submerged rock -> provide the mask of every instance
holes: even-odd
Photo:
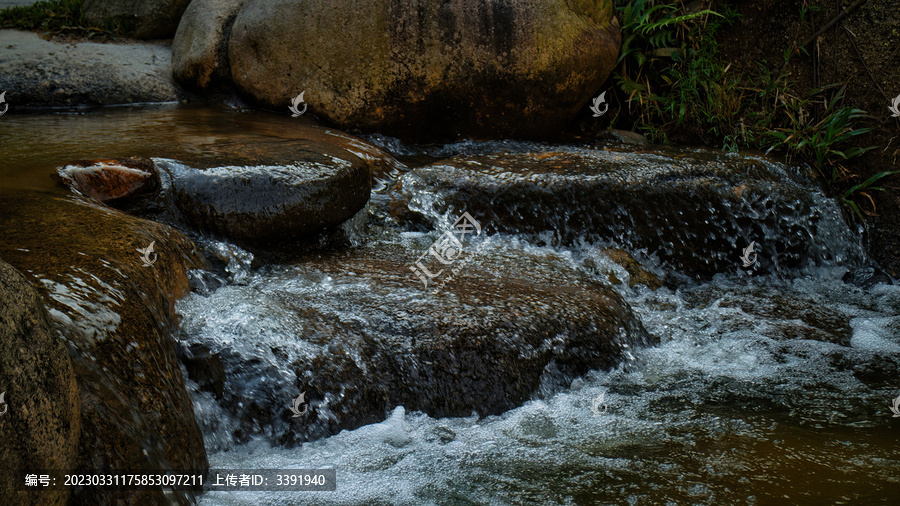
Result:
[[[527,2],[492,1],[420,2],[402,5],[385,1],[358,2],[289,0],[249,0],[229,2],[203,1],[186,12],[174,44],[175,76],[186,86],[203,90],[215,86],[227,67],[238,90],[259,103],[285,110],[295,96],[304,91],[310,113],[345,128],[358,128],[416,136],[457,136],[463,134],[495,136],[554,136],[583,108],[607,77],[618,56],[620,35],[611,0],[580,1],[546,0]],[[227,47],[227,64],[222,56]]]
[[[69,489],[24,491],[21,487],[25,475],[39,470],[75,468],[81,424],[78,388],[72,366],[66,350],[51,327],[43,302],[24,276],[7,263],[0,261],[0,391],[0,470],[0,503],[10,505],[65,505],[69,494]]]
[[[608,129],[598,133],[595,137],[601,141],[607,141],[616,142],[622,144],[638,146],[648,146],[652,144],[644,135],[630,131],[614,129]]]
[[[133,157],[120,160],[100,159],[79,161],[68,164],[57,171],[58,180],[66,186],[113,207],[119,208],[140,197],[150,195],[159,190],[160,185],[159,176],[151,160]]]
[[[850,270],[841,278],[844,282],[852,284],[865,289],[869,289],[878,284],[883,284],[892,285],[893,283],[890,276],[879,268],[874,266],[867,266]]]
[[[467,211],[489,230],[522,234],[543,241],[568,245],[582,240],[612,242],[631,251],[643,250],[690,276],[705,276],[742,269],[741,252],[754,241],[757,261],[749,268],[762,270],[796,266],[828,257],[840,257],[843,246],[837,243],[834,252],[809,239],[831,223],[842,219],[835,205],[787,173],[783,167],[762,158],[703,151],[620,151],[566,148],[551,151],[458,156],[407,172],[402,178],[402,188],[411,209],[430,217]]]
[[[267,115],[262,119],[258,116],[251,116],[246,119],[240,114],[229,121],[242,131],[236,132],[230,129],[226,132],[213,131],[205,135],[184,135],[172,140],[169,149],[154,153],[155,157],[175,159],[193,168],[206,169],[228,166],[286,165],[305,160],[310,153],[365,165],[374,176],[395,171],[400,164],[386,151],[360,138],[335,129],[321,127],[300,119]]]
[[[81,432],[78,454],[73,467],[79,471],[159,469],[178,469],[203,472],[208,468],[203,442],[184,383],[171,334],[174,302],[189,290],[185,270],[203,265],[190,240],[174,229],[75,198],[61,198],[43,193],[0,192],[0,256],[33,280],[49,309],[52,324],[67,345],[80,392]],[[73,491],[73,500],[80,504],[116,503],[154,504],[191,501],[189,493],[167,494],[161,488],[126,492],[89,488]]]
[[[639,262],[630,254],[624,250],[616,248],[608,248],[603,251],[611,261],[625,269],[629,276],[628,281],[628,286],[633,287],[640,284],[644,285],[653,290],[655,290],[663,286],[662,281]],[[611,283],[616,284],[621,283],[612,271],[608,271],[608,276]]]
[[[469,245],[455,264],[426,287],[409,268],[430,248],[424,240],[408,247],[386,243],[342,253],[303,257],[296,266],[272,268],[254,277],[246,287],[223,286],[208,297],[193,295],[181,302],[189,374],[216,397],[233,422],[209,420],[208,434],[230,430],[238,441],[262,433],[274,443],[287,444],[316,439],[381,420],[397,405],[438,417],[499,414],[541,393],[567,385],[573,378],[595,368],[609,368],[630,356],[629,348],[653,342],[627,304],[608,286],[587,277],[560,256],[528,254],[516,248]],[[309,410],[294,418],[290,402],[303,393]],[[435,273],[440,265],[435,261],[427,267]]]

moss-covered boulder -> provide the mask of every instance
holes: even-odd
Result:
[[[25,474],[47,469],[74,469],[76,461],[80,428],[80,404],[75,375],[67,351],[52,328],[43,302],[27,279],[10,265],[0,260],[0,402],[0,499],[0,503],[11,505],[65,505],[69,494],[67,489],[24,491],[22,487]]]
[[[67,346],[80,392],[81,435],[74,469],[87,472],[99,470],[179,469],[205,472],[207,464],[203,442],[184,383],[171,332],[174,321],[174,302],[188,291],[187,269],[203,265],[191,241],[174,229],[74,197],[66,198],[48,194],[6,191],[0,193],[0,256],[26,275],[35,284],[48,307],[52,323]],[[72,491],[77,504],[135,504],[190,503],[190,492],[168,494],[162,489],[124,492],[88,488]]]
[[[340,0],[245,0],[229,23],[236,3],[208,2],[218,6],[209,20],[207,11],[189,9],[174,47],[175,75],[186,86],[203,89],[226,67],[221,52],[227,46],[227,64],[236,89],[257,103],[286,111],[294,97],[304,91],[309,113],[340,126],[418,137],[495,136],[551,137],[573,118],[605,81],[617,58],[621,39],[611,0],[545,0],[522,2],[507,0],[399,3],[383,0],[352,2]],[[228,37],[227,45],[215,40]]]

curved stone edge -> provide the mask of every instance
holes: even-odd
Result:
[[[188,6],[181,19],[172,43],[172,67],[174,80],[183,86],[196,91],[221,91],[230,90],[233,86],[227,51],[232,25],[245,0],[193,0]]]
[[[602,22],[584,14],[585,2],[573,7],[568,2],[552,1],[521,4],[516,12],[495,3],[480,12],[474,3],[446,6],[427,5],[420,14],[430,24],[423,28],[423,21],[390,5],[369,2],[356,6],[350,26],[338,6],[324,5],[299,15],[292,0],[273,1],[247,0],[234,21],[228,47],[233,82],[239,92],[256,103],[269,107],[286,106],[293,95],[306,90],[310,111],[332,124],[351,129],[376,130],[395,135],[421,137],[428,133],[449,138],[461,135],[531,137],[555,137],[574,117],[606,79],[616,59],[620,42],[618,22],[610,9],[599,9],[597,15],[609,16]],[[398,48],[416,47],[416,29],[426,33],[453,32],[432,37],[429,45],[444,37],[442,48],[421,56],[413,50],[398,56]],[[507,40],[492,28],[487,36],[476,30],[459,28],[497,22],[509,32]],[[332,37],[314,35],[321,33],[341,33],[347,40],[337,45]],[[524,13],[531,25],[510,24],[510,19]],[[448,18],[457,24],[447,28],[440,24]],[[569,30],[564,43],[559,42],[561,30]],[[514,34],[524,47],[509,43]],[[275,21],[271,18],[286,18],[292,21]],[[284,40],[294,40],[287,49]]]

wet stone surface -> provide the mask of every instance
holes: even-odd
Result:
[[[144,158],[134,157],[123,159],[100,159],[76,161],[68,164],[58,170],[56,176],[58,182],[63,185],[110,206],[121,209],[143,197],[152,198],[160,186],[159,175],[152,161]]]
[[[802,185],[777,164],[762,158],[689,150],[660,152],[655,150],[620,152],[608,150],[557,147],[552,150],[456,156],[403,174],[400,185],[410,208],[427,216],[467,211],[491,231],[519,234],[564,245],[586,240],[612,241],[631,250],[643,250],[689,276],[707,277],[719,272],[735,272],[740,265],[741,249],[755,241],[760,271],[794,267],[841,252],[811,248],[810,237],[818,234],[823,223],[837,222],[841,216],[835,205]]]
[[[247,246],[272,249],[337,226],[353,217],[368,201],[371,185],[371,174],[365,165],[314,153],[295,154],[295,162],[285,165],[226,166],[203,170],[194,169],[173,161],[157,159],[160,168],[168,174],[175,205],[193,228]]]
[[[0,501],[4,504],[18,504],[65,505],[68,498],[69,490],[21,490],[20,481],[26,473],[41,469],[71,469],[75,467],[81,426],[78,387],[68,353],[52,329],[47,311],[41,299],[25,277],[10,265],[0,259],[0,386],[0,436],[4,444],[0,448]]]
[[[541,258],[485,243],[454,277],[441,286],[424,286],[408,268],[430,245],[421,238],[411,244],[389,243],[321,257],[304,257],[294,266],[270,267],[255,275],[246,287],[224,286],[207,297],[194,294],[180,303],[190,377],[213,395],[233,419],[219,427],[207,427],[207,433],[230,430],[237,441],[260,433],[278,445],[320,438],[381,420],[397,405],[438,416],[490,415],[515,407],[546,389],[559,388],[590,369],[611,367],[630,356],[630,348],[653,342],[627,304],[608,286],[578,273],[564,258]],[[310,410],[299,420],[292,418],[289,402],[305,391]],[[219,309],[214,315],[202,309],[212,304]]]
[[[207,462],[202,438],[186,388],[171,333],[174,326],[174,301],[188,292],[187,269],[204,266],[192,242],[177,230],[74,197],[65,198],[36,192],[0,191],[0,257],[21,271],[31,281],[46,304],[54,330],[68,348],[80,396],[81,432],[74,468],[85,472],[100,469],[177,469],[205,471]],[[145,504],[168,502],[189,504],[192,491],[166,495],[160,488],[125,492],[88,488],[73,491],[73,501],[84,504],[99,504],[124,500]]]

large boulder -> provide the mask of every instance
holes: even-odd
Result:
[[[204,9],[188,9],[175,48],[175,75],[185,84],[203,90],[227,68],[222,55],[225,45],[219,40],[226,37],[231,76],[238,90],[259,104],[285,110],[295,96],[303,92],[311,113],[338,126],[420,137],[455,137],[461,135],[550,137],[571,120],[605,81],[618,56],[620,36],[611,0],[517,2],[509,0],[398,3],[384,0],[357,2],[326,0],[248,0],[244,3],[207,1],[213,16]],[[236,8],[233,24],[228,24]]]
[[[80,392],[81,430],[77,459],[72,468],[89,473],[98,470],[178,469],[205,473],[207,463],[202,437],[194,417],[193,406],[187,394],[171,333],[175,325],[174,302],[190,289],[185,270],[204,265],[191,241],[174,229],[73,197],[66,198],[40,193],[0,191],[0,256],[32,279],[48,306],[52,323],[68,348]],[[190,503],[190,492],[171,493],[159,488],[122,492],[90,487],[72,492],[78,504],[126,503],[135,504]]]
[[[78,389],[68,353],[52,327],[42,300],[24,276],[7,263],[0,261],[0,402],[0,470],[0,503],[11,505],[65,505],[68,497],[68,489],[24,491],[22,485],[26,474],[48,469],[75,469],[81,423]]]
[[[150,39],[171,38],[175,33],[181,17],[191,0],[84,0],[82,7],[82,13],[86,21],[94,26],[104,26],[111,25],[115,26],[123,33],[129,36],[140,39]]]
[[[452,266],[442,265],[428,253],[437,235],[428,234],[407,243],[386,237],[364,248],[337,253],[304,256],[295,264],[255,274],[246,286],[226,285],[206,296],[194,294],[179,303],[189,375],[222,406],[227,416],[206,418],[206,433],[230,433],[239,441],[260,433],[275,443],[287,445],[319,438],[381,420],[398,404],[437,417],[499,414],[545,392],[562,387],[590,369],[609,368],[628,358],[633,347],[654,342],[625,301],[614,290],[557,254],[523,251],[518,244],[467,241]],[[309,411],[296,417],[290,412],[291,401],[304,392]],[[420,262],[432,273],[445,271],[426,284],[410,268]]]
[[[7,92],[5,98],[11,110],[21,107],[69,107],[83,105],[103,105],[177,101],[178,96],[171,72],[171,49],[163,44],[139,43],[134,44],[62,43],[44,40],[37,33],[14,30],[0,30],[0,69],[0,89]]]

